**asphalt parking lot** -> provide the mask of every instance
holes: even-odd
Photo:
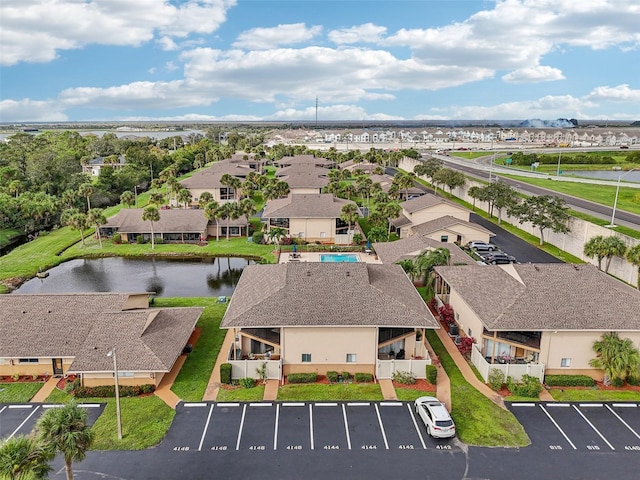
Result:
[[[509,403],[509,408],[524,427],[532,442],[532,446],[554,451],[625,452],[640,455],[640,405],[633,403],[597,402],[581,403],[564,403],[560,402],[550,403],[541,402],[519,403]]]
[[[426,435],[425,426],[414,412],[412,402],[303,402],[203,403],[182,403],[178,405],[175,419],[161,446],[174,451],[271,451],[384,450],[457,450],[455,439],[433,439]]]
[[[41,414],[48,409],[58,407],[61,405],[39,404],[0,404],[0,439],[8,439],[18,435],[27,435],[32,431]],[[87,409],[88,415],[88,423],[93,425],[104,409],[104,404],[84,404],[80,403],[79,405]]]

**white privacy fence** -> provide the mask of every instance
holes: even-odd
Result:
[[[280,380],[282,369],[280,360],[232,360],[227,363],[230,363],[232,367],[231,377],[235,380],[242,378],[250,378],[259,379],[258,369],[262,368],[263,364],[266,364],[267,368],[267,379],[273,379]]]
[[[426,365],[431,365],[431,359],[416,359],[398,360],[392,359],[390,360],[377,360],[377,364],[376,375],[378,379],[392,379],[394,372],[411,372],[415,378],[423,379],[426,378]]]
[[[473,345],[471,356],[471,360],[473,364],[478,370],[485,382],[487,383],[491,369],[496,369],[500,370],[505,374],[505,378],[510,376],[515,381],[519,382],[524,374],[536,377],[543,384],[545,367],[544,364],[539,363],[517,364],[490,364],[484,357],[476,345]]]

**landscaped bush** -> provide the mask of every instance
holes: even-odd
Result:
[[[328,371],[326,374],[327,378],[330,382],[334,383],[338,382],[339,374],[337,371]]]
[[[263,242],[264,235],[261,231],[257,231],[253,233],[252,237],[253,243],[258,244],[262,244]]]
[[[351,374],[349,372],[345,371],[344,371],[342,372],[341,373],[342,379],[343,381],[347,381],[351,378]]]
[[[231,379],[232,373],[232,365],[229,363],[224,363],[220,365],[220,374],[221,382],[225,384],[231,384],[232,378]]]
[[[246,377],[244,378],[239,379],[239,385],[247,389],[255,387],[255,382],[254,378]]]
[[[360,373],[355,373],[354,377],[355,381],[359,383],[363,383],[372,382],[373,380],[373,375],[369,373],[365,373],[359,372]]]
[[[157,237],[154,239],[154,243],[157,244],[162,244],[164,243],[164,239],[161,237]]]
[[[393,373],[393,381],[402,384],[411,385],[416,383],[416,379],[414,375],[410,372],[404,371],[397,371]]]
[[[507,377],[507,386],[511,394],[516,396],[533,398],[537,398],[544,387],[535,376],[523,375],[520,383],[514,382],[511,377]]]
[[[640,386],[640,375],[638,375],[632,374],[627,377],[627,383],[632,386]]]
[[[313,383],[317,381],[317,373],[298,373],[296,374],[288,374],[287,379],[288,383],[294,384],[307,383]]]
[[[618,377],[615,377],[611,379],[611,385],[618,388],[623,386],[624,384],[624,380]]]
[[[85,387],[79,386],[72,391],[73,395],[78,398],[99,397],[103,398],[110,397],[115,397],[115,385],[107,385],[105,386]],[[126,386],[119,386],[119,392],[121,397],[134,397],[146,393],[151,393],[155,390],[155,386],[148,384],[149,385]]]
[[[505,382],[505,373],[500,369],[496,368],[492,368],[489,373],[488,382],[490,388],[496,391],[500,390]]]
[[[144,239],[142,235],[138,235],[136,238],[136,243],[139,244],[143,244],[145,243]]]
[[[589,376],[585,375],[545,375],[545,381],[546,385],[551,386],[580,386],[591,387],[596,385],[594,379]]]
[[[81,382],[79,378],[76,378],[74,381],[66,383],[64,389],[66,393],[70,393],[74,390],[81,386]]]
[[[120,233],[116,233],[112,236],[112,240],[114,244],[121,244],[122,242],[122,237]]]
[[[437,367],[434,365],[426,365],[425,369],[426,377],[427,381],[432,385],[436,385],[437,381],[437,373],[438,375]]]

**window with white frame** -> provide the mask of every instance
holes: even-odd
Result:
[[[310,363],[311,361],[311,354],[307,353],[303,353],[302,356],[302,362],[305,363]]]
[[[356,363],[357,359],[357,354],[347,354],[346,357],[346,362],[349,363]]]
[[[561,367],[566,368],[572,367],[571,366],[571,358],[562,358],[561,361]]]
[[[17,361],[21,364],[30,363],[39,363],[39,359],[37,358],[21,358]]]

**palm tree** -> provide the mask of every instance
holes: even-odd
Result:
[[[124,205],[128,207],[130,207],[134,205],[135,201],[135,196],[133,192],[129,191],[124,191],[120,196],[120,202]]]
[[[176,198],[178,205],[183,204],[185,209],[188,207],[192,200],[192,196],[190,191],[186,188],[183,187],[178,190],[176,194]]]
[[[249,235],[249,225],[250,219],[257,211],[256,206],[254,202],[251,198],[243,198],[238,204],[238,206],[243,215],[245,215],[247,222],[247,238]]]
[[[95,227],[99,242],[100,248],[102,248],[102,244],[100,230],[100,226],[105,224],[107,221],[103,209],[95,208],[89,210],[86,216],[87,224]]]
[[[239,189],[242,183],[240,179],[229,174],[223,174],[220,180],[220,183],[225,186],[234,191],[234,199],[237,199]]]
[[[64,457],[67,480],[73,480],[72,462],[81,461],[86,457],[86,452],[92,444],[95,434],[87,423],[87,411],[81,408],[73,400],[61,408],[52,408],[43,413],[37,423],[38,438],[46,444],[50,445],[56,451],[61,453]]]
[[[211,192],[206,191],[201,194],[200,193],[199,202],[199,207],[202,208],[206,208],[206,205],[213,200],[213,196]]]
[[[478,186],[474,185],[475,186],[472,186],[468,189],[467,193],[473,200],[472,208],[474,212],[475,211],[475,207],[476,201],[482,198],[483,194],[482,188]]]
[[[87,219],[87,215],[79,212],[76,208],[64,210],[61,216],[61,223],[79,231],[81,237],[81,241],[83,246],[85,245],[84,236],[84,231],[87,227],[88,224]]]
[[[149,205],[143,210],[142,219],[144,221],[150,221],[151,225],[151,236],[152,250],[156,249],[155,248],[155,242],[154,229],[153,227],[155,222],[160,220],[160,214],[158,209],[154,206]]]
[[[635,246],[628,249],[625,255],[627,260],[638,268],[638,276],[637,287],[640,291],[640,244]]]
[[[407,275],[408,275],[412,282],[415,282],[416,278],[417,270],[415,262],[409,259],[405,259],[397,262],[403,269]]]
[[[149,196],[149,204],[153,204],[157,207],[164,203],[165,199],[165,197],[163,193],[159,192],[151,192]]]
[[[90,200],[90,198],[93,193],[93,186],[90,184],[87,183],[80,185],[78,189],[78,195],[85,197],[86,201],[87,201],[87,211],[91,209]]]
[[[349,224],[349,230],[351,230],[351,225],[357,222],[360,217],[360,212],[356,206],[352,203],[348,203],[345,205],[343,205],[340,211],[340,220]]]
[[[602,261],[606,256],[605,252],[604,243],[605,238],[602,236],[596,236],[591,238],[584,244],[583,249],[584,254],[588,257],[592,258],[596,258],[598,263],[598,269],[602,271]]]
[[[242,212],[237,202],[226,202],[222,207],[224,216],[221,218],[226,218],[227,222],[226,235],[226,240],[229,241],[229,237],[230,225],[229,227],[230,220],[235,220],[239,218],[242,214]]]
[[[596,354],[596,358],[589,361],[591,367],[602,369],[607,377],[615,381],[624,382],[628,376],[637,374],[640,368],[640,353],[629,338],[621,339],[616,331],[603,334],[602,339],[594,342],[593,349]]]
[[[205,210],[205,217],[210,221],[214,220],[216,224],[216,241],[219,241],[219,227],[218,220],[221,216],[222,213],[220,204],[214,200],[212,200],[206,205]]]
[[[267,234],[267,238],[272,241],[277,245],[279,245],[279,241],[281,237],[283,237],[286,233],[285,229],[280,227],[273,227],[271,228],[270,228]]]
[[[605,269],[604,272],[608,273],[611,261],[614,256],[619,257],[624,257],[627,250],[626,244],[618,237],[614,235],[605,238],[604,243],[604,251],[606,259]]]
[[[0,477],[4,479],[13,480],[18,480],[41,479],[47,478],[47,473],[52,470],[48,462],[55,457],[55,451],[50,448],[36,438],[31,436],[17,436],[4,441],[0,446]]]

